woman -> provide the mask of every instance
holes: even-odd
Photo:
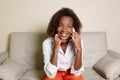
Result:
[[[44,64],[44,69],[46,76],[45,75],[45,80],[83,80],[81,73],[84,69],[82,63],[82,52],[81,39],[79,33],[80,35],[80,30],[82,26],[81,27],[81,23],[79,19],[72,9],[66,8],[62,8],[53,15],[49,23],[47,30],[47,32],[49,36],[43,43],[43,50],[44,60],[45,66]]]

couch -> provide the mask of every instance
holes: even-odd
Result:
[[[48,36],[44,33],[26,32],[12,32],[10,35],[9,50],[5,52],[1,52],[0,55],[0,79],[7,80],[43,80],[44,74],[43,66],[44,68],[42,49],[42,44],[43,40]],[[84,78],[84,80],[120,80],[120,53],[118,53],[112,50],[108,50],[107,45],[107,39],[106,32],[82,32],[81,35],[81,37],[83,41],[83,62],[85,69],[85,70],[82,74]]]

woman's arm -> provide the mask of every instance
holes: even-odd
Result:
[[[74,43],[75,47],[76,56],[75,60],[74,67],[75,70],[79,70],[81,68],[82,64],[82,53],[81,40],[79,35],[77,34],[79,33],[74,32],[72,35],[75,37],[72,39]]]
[[[77,49],[77,52],[75,60],[74,67],[75,70],[79,70],[81,68],[82,64],[82,53],[81,49]]]
[[[75,74],[73,75],[78,76],[84,71],[84,67],[82,61],[83,47],[82,49],[83,45],[83,42],[80,37],[80,35],[77,35],[75,38],[77,37],[78,38],[74,41],[73,42],[75,46],[75,56],[73,64],[71,68],[71,74]]]
[[[55,42],[54,47],[53,54],[51,60],[51,64],[55,65],[56,66],[57,66],[57,62],[58,54],[58,50],[62,41],[60,40],[57,34],[56,34],[54,38],[54,44]]]
[[[57,67],[51,63],[51,59],[53,51],[53,38],[48,38],[43,42],[42,46],[43,50],[44,64],[44,70],[46,75],[50,78],[54,78],[56,75],[57,71]]]

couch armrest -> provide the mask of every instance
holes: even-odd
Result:
[[[8,52],[4,52],[0,53],[0,64],[4,62],[8,57]]]
[[[114,58],[120,59],[120,53],[116,52],[112,50],[108,50],[109,57],[110,56]]]

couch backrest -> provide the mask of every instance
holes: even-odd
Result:
[[[43,64],[44,66],[43,61],[42,48],[42,44],[43,40],[48,36],[46,34],[42,33],[26,32],[13,32],[12,34],[11,32],[10,41],[10,58],[14,59],[15,60],[28,65],[32,68],[38,68],[43,69]]]
[[[13,32],[12,34],[11,32],[10,41],[10,58],[11,58],[17,61],[28,65],[32,68],[38,68],[43,69],[44,64],[43,63],[42,45],[43,40],[48,36],[44,33],[25,32]],[[83,42],[83,62],[85,67],[92,67],[96,62],[97,61],[103,56],[105,55],[107,51],[106,34],[105,32],[82,32],[81,35]]]
[[[93,67],[94,64],[102,57],[107,53],[107,45],[106,32],[84,32],[80,34],[82,35],[81,36],[83,41],[83,63],[85,67]]]

